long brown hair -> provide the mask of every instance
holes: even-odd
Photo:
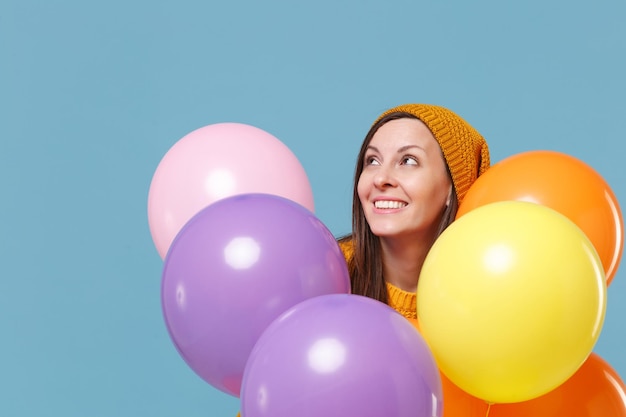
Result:
[[[352,241],[353,253],[348,262],[348,267],[351,279],[351,285],[352,293],[369,297],[388,304],[388,295],[386,283],[383,273],[380,238],[372,233],[364,214],[357,188],[358,182],[364,167],[364,159],[367,148],[377,130],[388,121],[404,118],[420,119],[411,114],[402,112],[397,112],[386,115],[375,123],[370,129],[365,137],[357,157],[354,180],[352,211],[352,233],[339,239],[339,242],[345,242]],[[458,209],[458,201],[455,189],[449,203],[443,212],[437,235],[441,234],[454,220]],[[449,170],[447,175],[451,176]]]

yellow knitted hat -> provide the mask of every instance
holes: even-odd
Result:
[[[465,195],[475,180],[490,167],[490,159],[488,146],[482,135],[463,119],[452,111],[440,106],[423,104],[405,104],[390,109],[381,114],[374,124],[387,115],[398,112],[407,113],[416,117],[426,125],[440,145],[452,177],[459,204],[461,203]]]

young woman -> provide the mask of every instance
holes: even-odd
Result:
[[[420,271],[426,255],[437,237],[455,218],[458,206],[471,185],[490,165],[489,152],[486,142],[476,130],[456,114],[442,107],[423,104],[406,104],[387,110],[375,121],[365,138],[357,159],[354,181],[353,204],[353,233],[338,240],[348,263],[353,294],[368,296],[388,304],[415,324],[417,316],[416,291]]]
[[[434,241],[455,218],[458,206],[471,185],[490,165],[488,146],[481,134],[454,112],[439,106],[423,104],[406,104],[387,110],[374,123],[365,137],[358,155],[354,179],[352,233],[338,240],[346,258],[351,277],[352,293],[367,296],[388,304],[410,320],[417,318],[416,291],[422,264]]]

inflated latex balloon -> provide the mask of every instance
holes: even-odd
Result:
[[[457,218],[474,209],[483,205],[499,201],[525,201],[540,204],[551,208],[566,216],[580,227],[593,244],[601,260],[609,286],[620,263],[623,250],[624,230],[623,217],[616,196],[603,177],[591,167],[575,157],[556,151],[539,150],[525,152],[511,156],[495,164],[476,180],[466,195],[457,214]]]
[[[442,394],[439,373],[431,353],[423,338],[404,317],[385,304],[363,296],[346,294],[336,294],[312,298],[293,307],[271,324],[259,339],[251,354],[245,370],[241,398],[241,415],[247,417],[271,416],[276,417],[343,417],[348,416],[371,417],[388,417],[441,416]]]
[[[538,204],[515,201],[506,201],[481,206],[459,218],[441,234],[426,257],[419,280],[417,292],[418,317],[421,331],[434,354],[441,371],[457,386],[471,395],[491,403],[511,403],[535,398],[555,388],[573,375],[591,352],[602,329],[606,308],[606,282],[601,262],[589,239],[571,220],[554,210]]]
[[[564,416],[573,417],[626,417],[626,387],[623,381],[614,369],[596,353],[592,353],[579,370],[570,378],[554,390],[542,396],[532,400],[511,404],[496,404],[491,407],[489,417],[560,417]]]
[[[490,404],[469,394],[458,387],[447,378],[444,374],[440,372],[440,376],[442,384],[443,402],[443,417],[487,417],[490,406]],[[406,319],[412,323],[415,328],[419,331],[419,322],[411,318]]]
[[[168,331],[177,349],[188,365],[209,384],[233,396],[239,396],[244,367],[253,346],[264,329],[278,316],[297,303],[319,295],[350,292],[350,283],[346,262],[333,235],[309,210],[294,202],[279,196],[264,194],[243,194],[222,199],[204,208],[187,223],[176,237],[165,260],[162,278],[162,308]]]
[[[294,201],[314,212],[314,206],[312,190],[304,169],[294,154],[285,144],[269,133],[256,127],[239,123],[217,123],[197,129],[183,137],[170,148],[159,163],[151,182],[148,197],[148,221],[153,241],[160,256],[164,258],[175,236],[189,219],[206,206],[220,199],[238,194],[259,193],[278,195]]]

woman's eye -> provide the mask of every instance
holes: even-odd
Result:
[[[416,158],[411,156],[406,156],[402,158],[402,164],[405,165],[418,165],[418,162]]]
[[[372,156],[368,156],[370,157],[366,157],[365,161],[366,165],[379,165],[379,161],[374,157]]]

